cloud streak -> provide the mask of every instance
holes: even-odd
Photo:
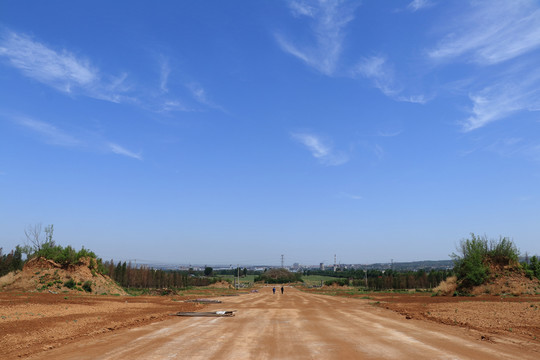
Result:
[[[215,103],[208,98],[206,90],[199,84],[195,82],[187,84],[187,87],[191,93],[194,99],[199,103],[206,106],[223,112],[228,113],[223,107]]]
[[[275,38],[282,50],[292,55],[301,60],[311,67],[326,75],[330,76],[334,74],[342,52],[345,33],[344,29],[348,23],[354,19],[354,11],[358,5],[345,4],[343,1],[328,1],[320,0],[314,3],[305,1],[292,1],[289,6],[292,14],[297,17],[307,17],[311,24],[314,37],[314,44],[308,45],[295,43],[285,36],[279,33],[275,34]]]
[[[169,65],[168,61],[169,60],[163,59],[161,63],[160,72],[160,88],[163,93],[167,93],[169,91],[168,86],[168,79],[171,72],[171,69]]]
[[[472,103],[471,116],[464,121],[462,125],[464,131],[471,131],[482,127],[492,122],[505,118],[514,113],[525,110],[530,111],[540,111],[540,70],[535,70],[521,69],[499,80],[495,83],[489,86],[484,87],[482,90],[470,93],[469,97]]]
[[[86,96],[98,99],[114,102],[119,102],[129,99],[122,94],[127,88],[123,83],[126,78],[125,74],[115,78],[111,76],[111,81],[107,83],[102,81],[99,70],[90,64],[89,60],[74,54],[65,49],[57,51],[33,39],[29,36],[12,32],[2,32],[0,36],[0,57],[5,58],[7,64],[17,69],[25,76],[40,82],[57,90],[69,94],[82,93]]]
[[[139,154],[133,152],[115,143],[108,143],[108,147],[111,152],[120,155],[125,156],[139,160],[143,160],[142,156]]]
[[[540,13],[537,2],[527,0],[503,1],[490,0],[473,3],[472,10],[467,16],[459,19],[449,31],[448,35],[440,41],[436,47],[428,51],[428,56],[435,60],[447,60],[459,57],[484,65],[490,65],[500,63],[517,57],[540,47]]]
[[[375,55],[373,56],[363,58],[356,66],[352,73],[355,76],[362,76],[372,81],[373,85],[385,95],[397,101],[415,103],[424,104],[429,100],[423,95],[416,95],[408,96],[402,95],[403,89],[397,82],[395,78],[395,72],[393,66],[389,64],[386,56],[380,55]]]
[[[468,132],[481,128],[491,123],[508,117],[522,111],[540,111],[540,72],[537,67],[540,45],[540,8],[538,2],[529,0],[504,1],[498,0],[490,1],[473,1],[463,16],[455,18],[449,26],[445,26],[446,35],[438,41],[436,45],[426,52],[429,59],[439,62],[459,62],[475,64],[478,75],[461,81],[471,103],[470,116],[460,122],[463,131]],[[489,73],[489,77],[482,76],[484,67]]]
[[[78,58],[73,54],[67,51],[57,52],[40,43],[33,41],[30,37],[10,32],[2,37],[0,41],[0,56],[6,57],[10,65],[20,70],[25,76],[29,77],[53,87],[61,91],[70,93],[73,87],[85,87],[90,86],[98,80],[97,70],[91,66],[86,59]]]
[[[78,146],[82,145],[82,142],[73,136],[65,132],[50,124],[40,121],[36,120],[26,117],[17,117],[13,119],[17,124],[26,128],[30,130],[35,133],[38,133],[46,143],[54,145],[71,147],[74,146]]]
[[[290,135],[294,140],[298,142],[308,149],[312,156],[316,158],[321,164],[329,166],[336,166],[341,165],[349,161],[348,156],[342,152],[334,150],[331,145],[324,141],[318,136],[307,133],[294,133]]]
[[[413,12],[414,12],[427,8],[431,7],[434,5],[431,1],[427,0],[413,0],[408,4],[407,8]]]
[[[344,198],[354,200],[362,200],[363,198],[362,196],[348,193],[344,192],[342,192],[338,194],[339,199],[340,198]]]
[[[34,133],[39,135],[42,141],[47,144],[56,146],[76,148],[88,148],[120,155],[143,161],[142,155],[133,152],[118,144],[101,139],[89,136],[84,137],[76,136],[47,122],[42,121],[23,116],[11,116],[11,121],[20,126]]]

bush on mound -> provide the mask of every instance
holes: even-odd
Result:
[[[282,268],[277,269],[271,269],[266,271],[255,279],[256,282],[261,281],[272,284],[279,283],[286,283],[302,281],[301,277],[301,273],[294,273]]]
[[[497,278],[503,276],[508,276],[511,274],[524,275],[524,271],[519,263],[519,252],[512,240],[505,237],[500,237],[499,240],[488,240],[486,236],[477,236],[472,233],[471,238],[462,240],[458,248],[458,254],[451,254],[455,264],[454,269],[457,279],[457,291],[469,293],[476,287],[482,286],[489,282],[493,282],[493,278]]]

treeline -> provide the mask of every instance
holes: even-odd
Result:
[[[216,282],[219,279],[213,278],[196,276],[188,271],[170,270],[155,269],[144,265],[134,265],[130,262],[119,262],[115,265],[114,260],[104,261],[104,267],[108,275],[121,286],[127,288],[161,289],[166,288],[172,289],[185,288],[192,286],[206,286]]]
[[[530,260],[530,262],[528,259],[524,262],[522,264],[523,269],[524,267],[525,275],[531,279],[536,278],[540,280],[540,260],[537,256],[533,256]]]
[[[367,278],[368,288],[376,290],[399,289],[430,289],[438,286],[440,282],[453,275],[453,270],[432,270],[428,272],[423,270],[400,272],[392,270],[387,270],[385,271],[368,271]],[[361,279],[354,279],[352,284],[359,285],[365,285],[365,279],[363,284]]]
[[[361,269],[349,269],[347,270],[334,272],[331,270],[310,270],[305,272],[305,275],[320,275],[341,278],[335,282],[340,285],[344,285],[363,286],[373,290],[404,289],[429,289],[438,286],[440,282],[453,275],[453,271],[444,269],[427,271],[422,269],[415,271],[378,270],[367,270],[367,272]]]
[[[261,281],[270,284],[288,283],[295,282],[302,282],[302,273],[293,273],[286,269],[280,268],[276,268],[274,269],[270,269],[264,272],[254,279],[255,282],[259,282]]]
[[[8,273],[12,271],[21,270],[24,264],[22,257],[23,252],[21,247],[17,245],[16,249],[7,254],[3,254],[3,250],[4,249],[0,248],[0,276],[6,275]]]

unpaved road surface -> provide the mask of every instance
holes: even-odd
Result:
[[[451,326],[412,319],[408,320],[400,314],[372,305],[369,300],[351,299],[305,293],[286,286],[284,295],[272,293],[271,288],[265,288],[256,293],[235,297],[221,298],[225,302],[207,307],[203,311],[228,310],[237,310],[237,316],[216,318],[200,317],[191,318],[173,317],[167,320],[136,328],[117,331],[94,338],[89,338],[34,355],[31,359],[243,359],[477,359],[540,359],[540,348],[537,344],[499,336],[483,342],[480,333]]]

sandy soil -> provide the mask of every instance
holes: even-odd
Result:
[[[418,293],[414,292],[406,294],[400,293],[359,293],[356,289],[324,288],[322,289],[305,289],[311,293],[328,294],[341,297],[367,299],[373,305],[392,310],[401,314],[407,318],[420,319],[464,328],[477,330],[486,334],[484,338],[488,338],[488,334],[499,334],[518,337],[526,341],[531,341],[540,344],[540,295],[523,295],[519,296],[507,295],[499,296],[487,295],[471,296],[473,297],[434,296],[430,293]]]
[[[161,359],[165,358],[178,359],[391,359],[404,358],[427,359],[540,359],[540,343],[524,334],[507,331],[491,331],[489,327],[455,326],[425,320],[419,313],[436,313],[440,307],[441,315],[433,316],[443,318],[458,305],[458,314],[472,304],[472,314],[481,310],[482,301],[445,303],[437,298],[414,296],[372,295],[365,299],[328,296],[303,292],[287,287],[284,294],[273,295],[269,287],[258,292],[235,297],[220,298],[224,303],[206,306],[203,311],[226,310],[237,310],[237,316],[230,318],[197,318],[168,317],[167,313],[186,310],[185,306],[197,306],[172,300],[168,297],[141,297],[133,298],[95,297],[75,299],[66,307],[74,312],[70,315],[61,313],[63,297],[57,298],[46,306],[55,309],[49,316],[29,315],[33,299],[28,299],[29,306],[18,310],[19,318],[0,322],[1,348],[7,350],[8,358],[15,358],[21,354],[33,354],[30,359]],[[523,321],[532,317],[537,319],[538,310],[525,311],[524,304],[532,308],[538,304],[538,297],[531,302],[508,302],[505,306],[517,306],[515,316],[520,316]],[[69,333],[69,327],[82,326],[79,335],[57,342],[50,334],[58,327]],[[29,326],[25,327],[26,321],[34,322],[43,321],[41,332]],[[119,320],[118,328],[112,331],[107,327],[108,318]],[[531,325],[523,325],[533,333],[539,329],[535,319]],[[26,338],[42,341],[24,349]],[[0,297],[3,313],[8,300],[3,293]],[[133,321],[142,317],[147,319],[124,326],[124,319]],[[78,317],[86,311],[75,308],[86,306],[87,318]],[[109,307],[116,315],[100,311],[104,307]],[[15,307],[25,305],[21,300]],[[88,328],[81,325],[88,320]],[[12,336],[20,336],[14,343]],[[91,337],[84,334],[91,330]]]
[[[84,339],[97,337],[122,329],[136,327],[169,318],[168,313],[179,311],[196,311],[201,309],[203,305],[181,302],[179,297],[142,296],[138,297],[118,296],[103,296],[81,295],[74,296],[69,294],[57,295],[46,293],[0,293],[0,348],[2,352],[0,358],[16,358],[25,357],[31,354],[54,348]]]
[[[380,301],[379,306],[393,310],[409,318],[422,319],[469,329],[474,329],[484,333],[485,340],[494,334],[517,337],[522,339],[540,344],[540,296],[505,297],[484,295],[475,297],[432,297],[428,295],[415,294],[413,295],[383,296],[371,295],[374,300]]]

